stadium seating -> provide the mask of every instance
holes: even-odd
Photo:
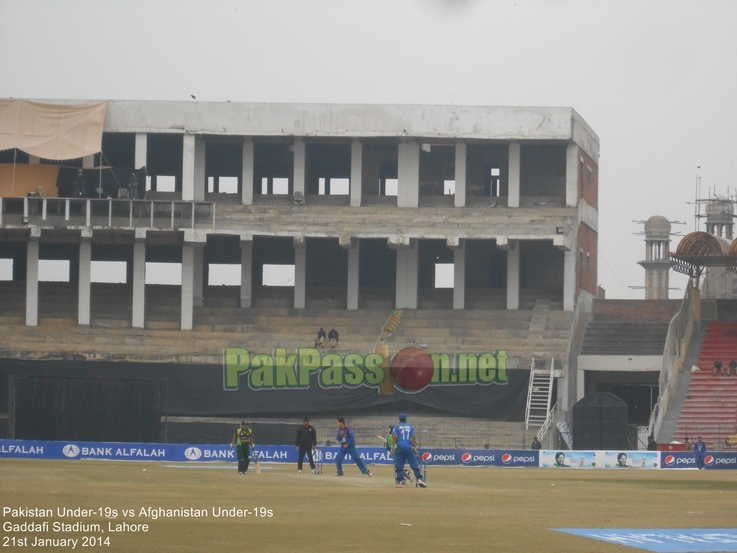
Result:
[[[737,431],[737,377],[713,376],[712,369],[716,358],[722,358],[725,367],[732,358],[737,358],[737,323],[713,322],[708,325],[697,365],[701,370],[693,373],[687,397],[679,419],[674,439],[682,442],[688,436],[692,443],[695,439],[700,434],[710,450],[725,448],[724,439]]]

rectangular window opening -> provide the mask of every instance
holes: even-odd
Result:
[[[398,196],[398,179],[391,179],[387,178],[384,182],[384,195],[389,196]]]
[[[241,264],[209,264],[208,269],[208,286],[241,286]]]
[[[295,282],[295,265],[293,264],[288,265],[284,264],[263,264],[262,279],[263,286],[286,287],[293,287]]]
[[[439,289],[454,288],[454,263],[436,263],[435,266],[434,288]]]
[[[146,262],[145,267],[145,284],[181,286],[182,280],[182,263],[177,263]]]
[[[13,277],[13,258],[0,258],[0,281],[12,281]]]
[[[124,261],[91,261],[90,278],[91,283],[126,283],[127,279],[127,263]]]
[[[238,177],[228,176],[219,176],[219,192],[227,194],[237,194],[238,190]]]
[[[176,186],[176,180],[174,176],[158,175],[156,180],[157,192],[175,192]]]
[[[273,178],[273,195],[284,195],[288,194],[289,186],[289,178]]]
[[[52,260],[40,259],[38,267],[38,276],[39,282],[70,282],[70,260]]]

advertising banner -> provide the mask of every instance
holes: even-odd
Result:
[[[667,469],[683,469],[688,468],[693,469],[697,468],[696,458],[692,452],[672,452],[662,451],[662,468]],[[710,452],[706,454],[704,461],[707,469],[737,469],[737,452]]]
[[[479,466],[608,469],[696,469],[696,461],[692,452],[615,451],[555,451],[420,448],[420,459],[429,466]],[[88,459],[182,462],[237,461],[235,451],[225,444],[173,444],[55,441],[0,440],[0,458],[51,459],[79,460]],[[297,449],[290,445],[257,445],[255,449],[259,460],[263,462],[297,463]],[[706,454],[705,463],[707,469],[737,469],[737,452],[715,452]],[[393,461],[385,447],[357,447],[361,457],[367,464],[392,465]],[[319,446],[318,450],[326,463],[334,462],[339,450],[338,446]],[[352,461],[351,456],[346,456],[347,461]]]
[[[402,410],[418,414],[446,413],[502,421],[523,420],[530,370],[508,368],[509,358],[506,351],[454,354],[430,353],[418,348],[405,348],[392,355],[389,349],[384,357],[377,353],[328,353],[316,348],[299,348],[296,353],[277,346],[271,353],[255,352],[245,348],[226,348],[222,365],[119,362],[86,362],[9,360],[0,367],[0,378],[12,375],[17,379],[38,379],[44,377],[62,377],[66,379],[153,380],[164,382],[162,401],[168,416],[302,417],[306,412],[313,416],[396,414]],[[32,415],[41,399],[24,396],[24,401],[16,406]],[[74,401],[91,401],[85,397]],[[82,411],[89,406],[81,404]]]

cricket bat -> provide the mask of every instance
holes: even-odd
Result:
[[[255,450],[255,448],[252,448],[254,462],[255,466],[256,474],[261,474],[261,472],[258,460],[257,454]]]
[[[377,438],[381,440],[385,443],[386,443],[386,438],[381,436],[377,435]]]

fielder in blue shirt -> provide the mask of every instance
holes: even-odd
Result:
[[[406,415],[402,412],[399,416],[400,423],[394,427],[394,442],[396,445],[395,459],[396,487],[402,487],[405,462],[408,462],[415,475],[417,485],[424,488],[426,485],[422,479],[422,475],[419,469],[419,465],[417,459],[417,439],[413,427],[406,422]]]
[[[355,439],[352,429],[345,424],[344,418],[338,416],[337,421],[338,430],[337,437],[338,444],[340,448],[336,458],[337,476],[343,476],[342,463],[345,456],[349,454],[353,458],[362,474],[369,476],[373,476],[361,458],[355,446]]]
[[[699,470],[704,470],[705,466],[706,446],[699,435],[694,445],[693,450],[696,459],[697,465]]]

